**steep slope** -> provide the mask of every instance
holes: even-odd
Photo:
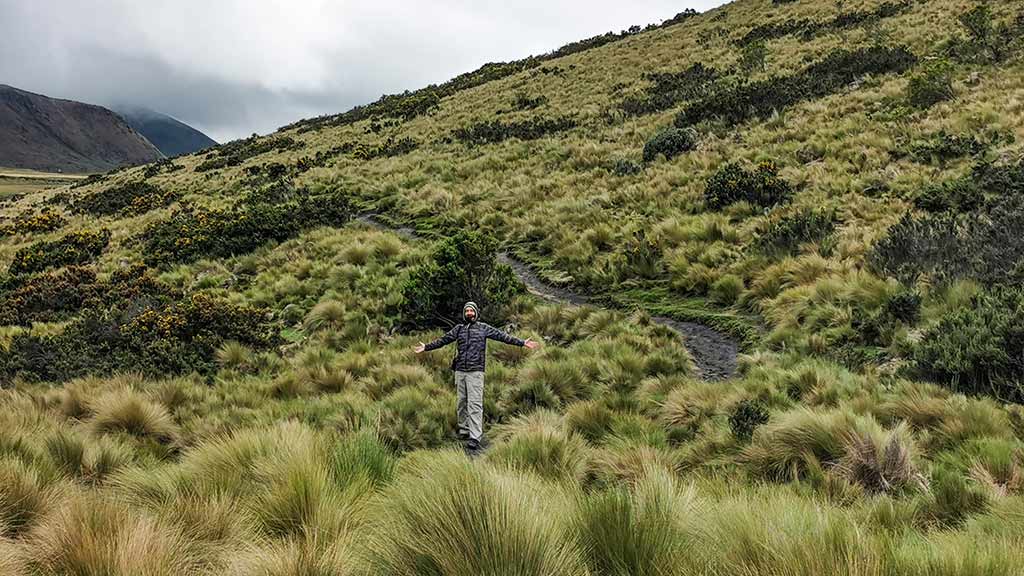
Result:
[[[200,131],[167,115],[146,108],[138,107],[117,106],[113,108],[126,122],[130,126],[145,137],[166,156],[170,157],[197,152],[217,145],[216,141]]]
[[[50,98],[0,84],[0,166],[55,172],[96,172],[127,165],[135,165],[154,161],[161,157],[160,151],[113,112],[102,107],[73,101]]]
[[[739,0],[713,11],[581,42],[546,56],[487,66],[447,82],[190,155],[97,176],[73,188],[38,193],[1,203],[0,389],[0,428],[13,436],[0,444],[0,485],[16,496],[0,517],[0,566],[15,575],[45,568],[55,573],[457,573],[861,576],[951,574],[1017,576],[1024,561],[1024,288],[1024,5],[960,0]],[[489,352],[485,406],[489,452],[472,463],[458,452],[449,354],[414,354],[415,343],[438,337],[455,299],[472,290],[494,299],[483,314],[544,346],[531,351],[494,345]],[[701,339],[728,352],[725,363],[693,353]]]

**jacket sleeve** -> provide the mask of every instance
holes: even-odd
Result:
[[[510,335],[503,331],[487,324],[487,338],[508,344],[518,346],[525,346],[525,341],[514,336]]]
[[[445,346],[455,341],[457,338],[458,331],[461,325],[457,325],[439,338],[429,343],[425,346],[424,351],[431,351]]]

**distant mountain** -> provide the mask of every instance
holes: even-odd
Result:
[[[169,116],[145,108],[120,106],[113,108],[129,125],[144,136],[152,143],[167,157],[191,153],[217,145],[217,142],[198,130]]]
[[[119,166],[141,164],[160,159],[163,155],[151,142],[131,127],[119,116],[106,108],[74,101],[51,98],[0,84],[0,166],[55,172],[90,172],[105,171]]]

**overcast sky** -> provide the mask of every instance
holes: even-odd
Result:
[[[0,82],[42,94],[111,106],[119,104],[147,106],[193,125],[220,141],[271,131],[300,118],[339,112],[386,94],[440,82],[491,61],[506,61],[549,51],[566,43],[602,33],[665,20],[689,7],[702,11],[724,3],[720,0],[635,0],[630,2],[594,0],[520,0],[515,2],[487,0],[0,0]]]

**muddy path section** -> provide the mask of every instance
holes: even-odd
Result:
[[[692,356],[702,379],[711,381],[728,379],[734,376],[737,369],[738,343],[727,335],[706,325],[690,322],[685,322],[665,317],[653,317],[651,321],[665,326],[678,333]],[[592,299],[586,295],[572,290],[547,283],[527,264],[506,253],[500,253],[497,258],[498,262],[509,266],[531,294],[551,302],[579,306],[592,304]],[[407,239],[423,239],[414,229],[405,227],[393,227],[380,220],[373,214],[362,214],[355,219],[372,227],[392,231]]]

